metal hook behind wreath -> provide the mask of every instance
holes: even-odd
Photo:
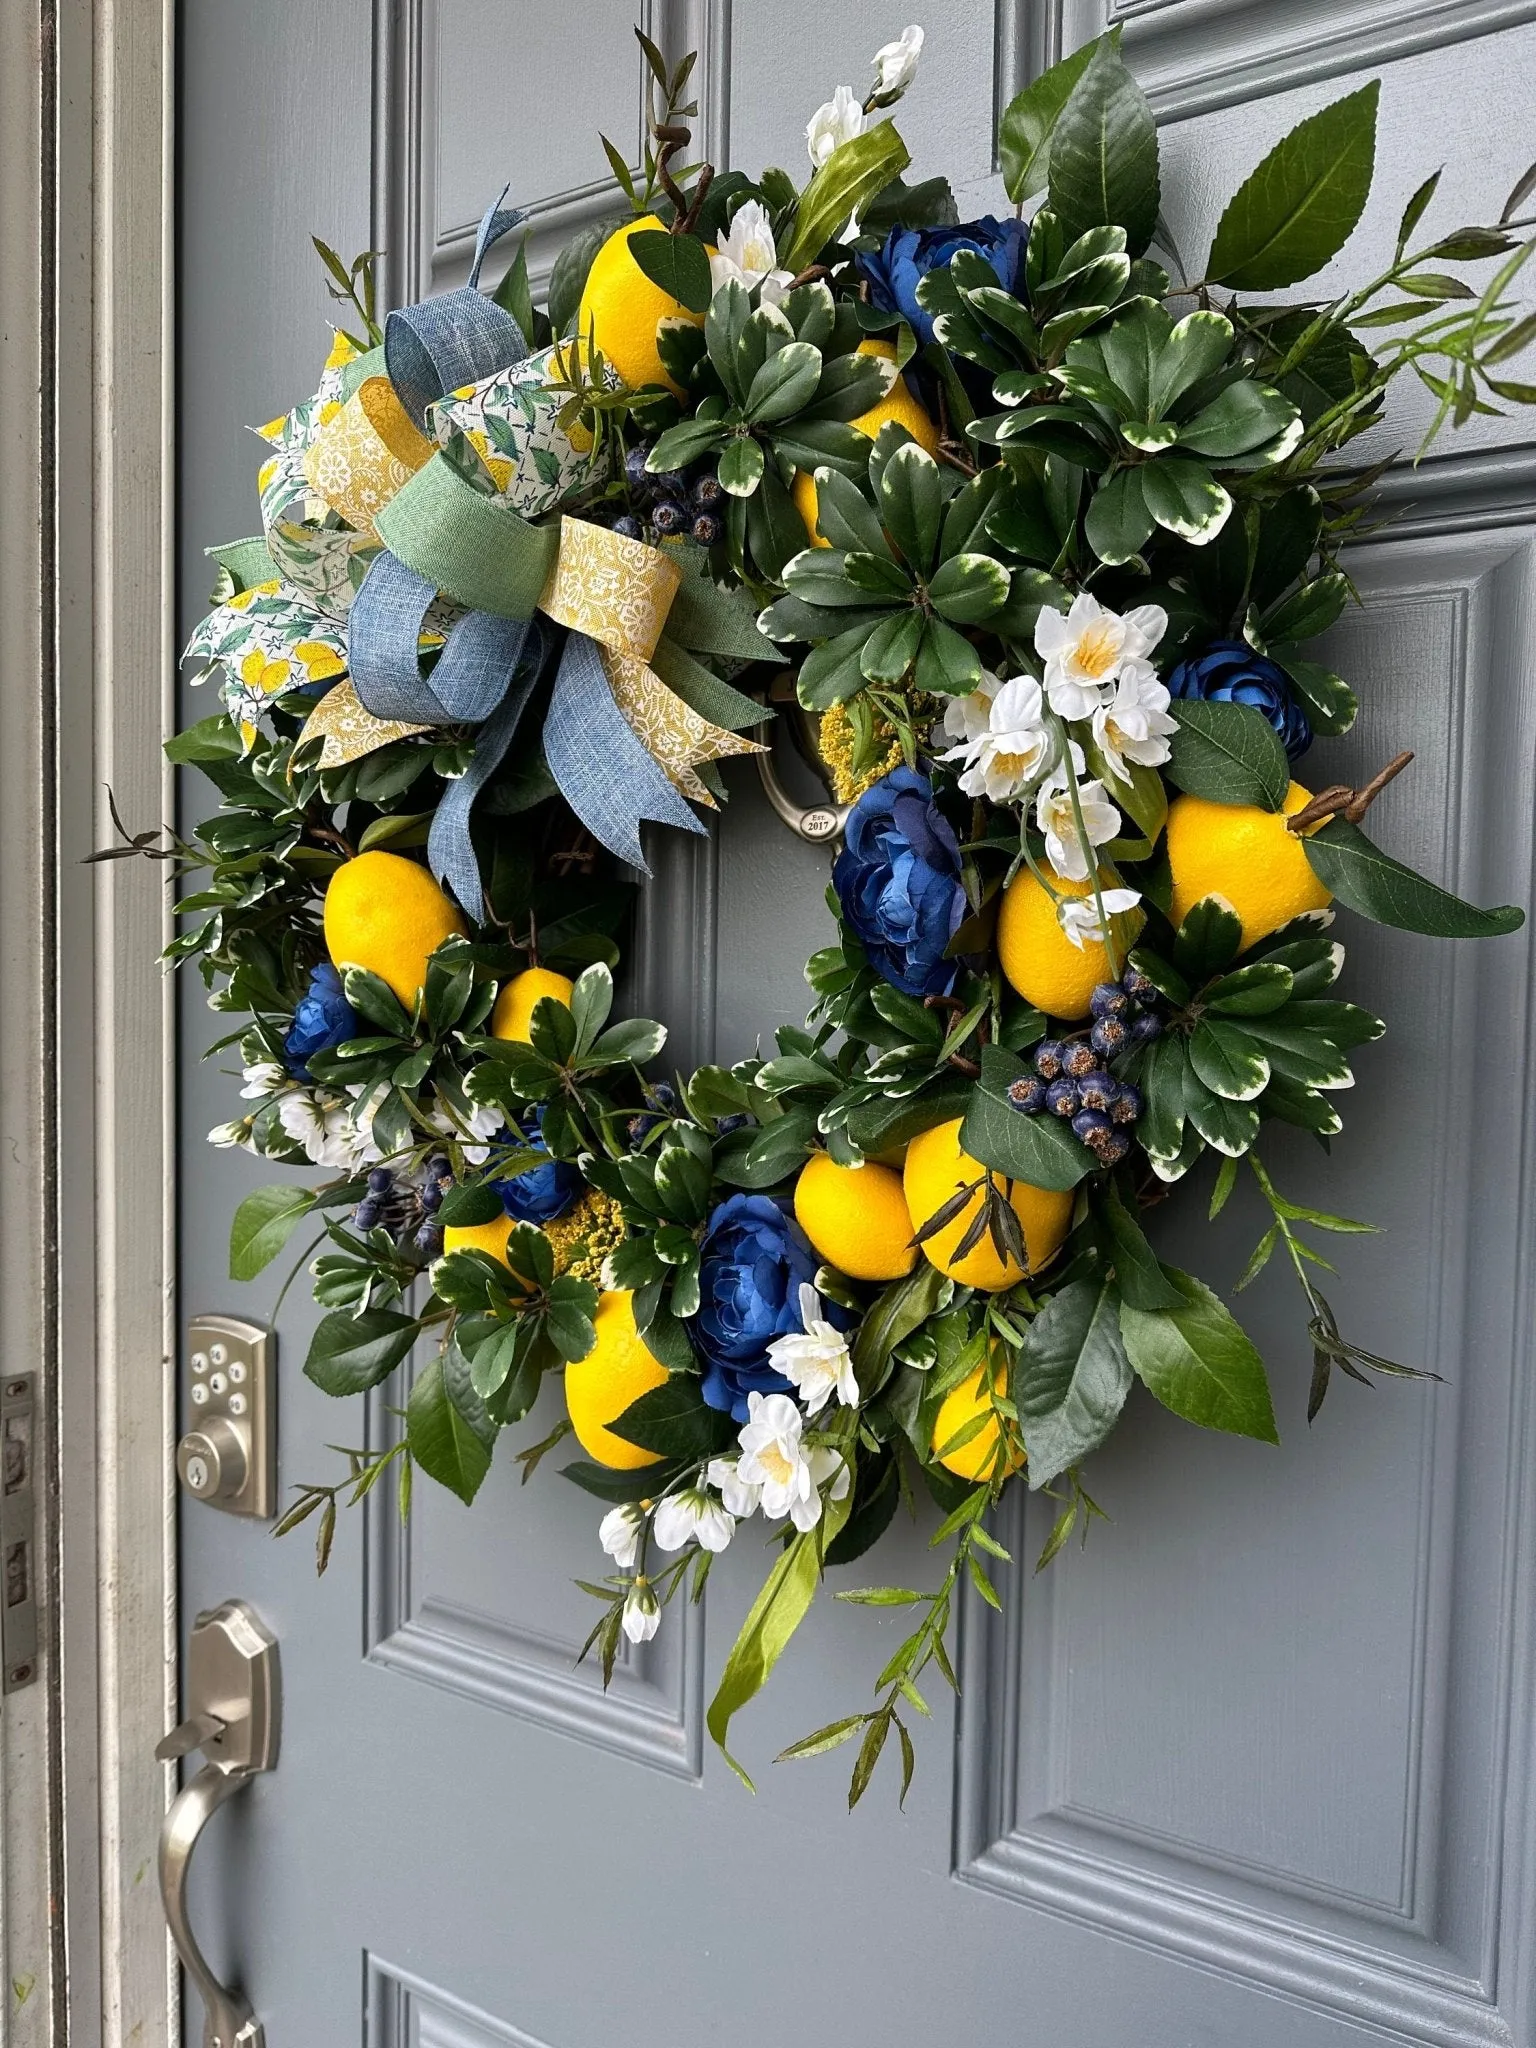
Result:
[[[755,756],[763,789],[774,811],[796,836],[807,843],[821,845],[834,843],[843,836],[851,807],[830,802],[806,807],[787,790],[779,776],[773,746],[775,724],[764,723],[754,728],[752,737],[765,749]],[[787,724],[809,766],[825,781],[828,772],[818,753],[805,716],[795,698],[793,681],[777,677],[768,693],[773,702],[787,706]]]

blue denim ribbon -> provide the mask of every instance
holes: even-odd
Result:
[[[706,830],[625,720],[612,696],[597,643],[585,634],[571,632],[563,650],[544,730],[545,761],[562,793],[586,828],[610,851],[648,874],[638,830],[641,820],[650,819],[699,834]]]
[[[485,254],[499,239],[527,217],[523,209],[503,208],[507,187],[481,221],[467,285],[409,307],[391,311],[386,321],[384,346],[386,371],[403,406],[419,428],[424,428],[428,407],[447,393],[476,382],[528,355],[530,346],[517,321],[477,289]]]

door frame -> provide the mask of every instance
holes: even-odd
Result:
[[[76,2041],[111,2048],[169,2048],[178,2035],[177,1986],[155,1880],[155,1845],[173,1778],[152,1756],[175,1706],[173,1035],[169,980],[155,960],[169,933],[170,876],[145,860],[83,862],[113,836],[106,788],[133,829],[171,819],[171,781],[159,744],[171,728],[173,682],[173,181],[174,0],[34,0],[0,12],[0,285],[7,345],[0,352],[0,433],[8,484],[0,496],[0,613],[6,620],[0,765],[0,1095],[0,1356],[37,1374],[35,1582],[40,1612],[38,1678],[0,1705],[0,1931],[7,2040],[21,2048]]]

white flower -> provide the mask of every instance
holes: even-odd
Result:
[[[280,1064],[270,1061],[259,1061],[243,1066],[243,1086],[240,1092],[243,1099],[262,1099],[282,1091],[289,1083],[289,1076]]]
[[[711,1460],[705,1475],[709,1484],[720,1491],[725,1509],[737,1520],[746,1519],[756,1512],[760,1504],[762,1488],[741,1478],[738,1459],[717,1457]]]
[[[876,52],[873,63],[876,79],[873,97],[878,105],[889,105],[905,93],[915,79],[924,42],[924,30],[919,26],[913,25],[906,28],[897,41],[884,45]]]
[[[1100,704],[1092,714],[1092,731],[1110,774],[1128,783],[1132,778],[1127,763],[1154,766],[1170,759],[1169,737],[1178,727],[1168,711],[1170,695],[1148,663],[1133,660],[1122,668],[1109,702]]]
[[[241,1119],[216,1125],[208,1133],[208,1143],[223,1148],[239,1148],[254,1152],[256,1148],[249,1119]]]
[[[1074,743],[1071,764],[1057,767],[1039,790],[1035,821],[1045,838],[1046,857],[1058,877],[1085,882],[1090,876],[1090,863],[1080,838],[1072,798],[1072,782],[1082,766],[1081,754]],[[1078,785],[1077,796],[1087,834],[1095,848],[1115,838],[1121,828],[1120,814],[1108,800],[1102,782],[1094,780]]]
[[[717,292],[733,280],[749,290],[761,284],[763,301],[776,304],[792,281],[790,272],[778,268],[776,244],[767,212],[759,201],[748,200],[738,209],[729,228],[710,257],[712,291]]]
[[[505,1114],[501,1109],[470,1102],[456,1102],[452,1113],[442,1105],[432,1110],[431,1121],[446,1136],[468,1136],[463,1148],[465,1161],[472,1165],[482,1165],[489,1156],[489,1140],[494,1138],[505,1125]],[[367,1119],[370,1136],[372,1117],[369,1112]]]
[[[1094,895],[1081,898],[1064,898],[1057,904],[1057,917],[1064,935],[1079,950],[1089,943],[1104,943],[1105,936]],[[1139,892],[1125,888],[1107,888],[1100,891],[1106,917],[1111,918],[1133,910],[1140,900]]]
[[[598,1533],[602,1548],[622,1570],[632,1570],[637,1560],[641,1535],[645,1518],[644,1511],[637,1503],[626,1503],[613,1509],[602,1518]]]
[[[1166,631],[1167,617],[1161,606],[1139,606],[1122,616],[1107,609],[1088,593],[1079,593],[1067,614],[1043,607],[1035,626],[1035,647],[1045,663],[1045,687],[1052,709],[1065,719],[1090,718],[1105,700],[1107,691],[1128,663],[1143,663]]]
[[[820,169],[836,147],[863,134],[865,123],[863,108],[850,87],[840,84],[831,100],[818,108],[807,125],[806,133],[808,152],[814,169]]]
[[[328,1164],[335,1163],[324,1156],[327,1149],[326,1117],[325,1111],[312,1093],[299,1088],[283,1096],[278,1104],[278,1119],[285,1133],[302,1147],[313,1164]]]
[[[952,697],[947,700],[940,730],[945,737],[955,742],[958,750],[978,739],[989,730],[991,702],[1002,685],[999,676],[984,670],[975,688],[963,696]]]
[[[1049,766],[1056,742],[1045,723],[1041,686],[1027,675],[1003,682],[989,702],[987,725],[972,741],[945,754],[944,759],[962,758],[966,764],[959,785],[967,795],[1003,802],[1018,795]]]
[[[632,1585],[626,1598],[622,1616],[623,1632],[632,1645],[652,1640],[660,1626],[660,1608],[655,1595],[648,1582],[638,1578]]]
[[[857,1406],[858,1389],[848,1345],[843,1333],[821,1317],[819,1300],[812,1286],[802,1283],[799,1293],[802,1331],[785,1333],[768,1344],[768,1357],[778,1371],[795,1385],[809,1415],[817,1414],[835,1391],[842,1406]]]
[[[822,1512],[821,1486],[831,1483],[831,1498],[841,1499],[850,1481],[847,1466],[839,1454],[824,1447],[807,1447],[802,1440],[804,1418],[793,1400],[784,1394],[763,1395],[754,1391],[748,1395],[749,1420],[739,1433],[738,1478],[760,1489],[761,1510],[773,1520],[787,1515],[802,1534],[817,1524]]]
[[[707,1492],[699,1489],[686,1489],[659,1501],[654,1512],[652,1531],[657,1545],[664,1551],[673,1552],[683,1548],[693,1539],[710,1552],[724,1551],[734,1534],[735,1522],[731,1513]]]

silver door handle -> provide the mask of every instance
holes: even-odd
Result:
[[[827,844],[842,836],[851,807],[829,803],[807,807],[797,802],[785,788],[779,776],[772,752],[772,727],[765,723],[754,728],[753,738],[762,744],[765,750],[757,754],[756,759],[762,786],[770,804],[778,816],[801,839],[812,844]]]
[[[208,1760],[174,1800],[161,1827],[158,1862],[162,1899],[170,1932],[182,1964],[205,2006],[204,2048],[264,2048],[264,2031],[239,1987],[225,1985],[211,1969],[192,1930],[186,1902],[192,1854],[211,1816],[253,1778],[276,1765],[280,1727],[280,1676],[276,1641],[245,1602],[231,1601],[198,1616],[190,1636],[186,1672],[187,1718],[158,1745],[156,1755],[163,1760],[201,1748]]]

